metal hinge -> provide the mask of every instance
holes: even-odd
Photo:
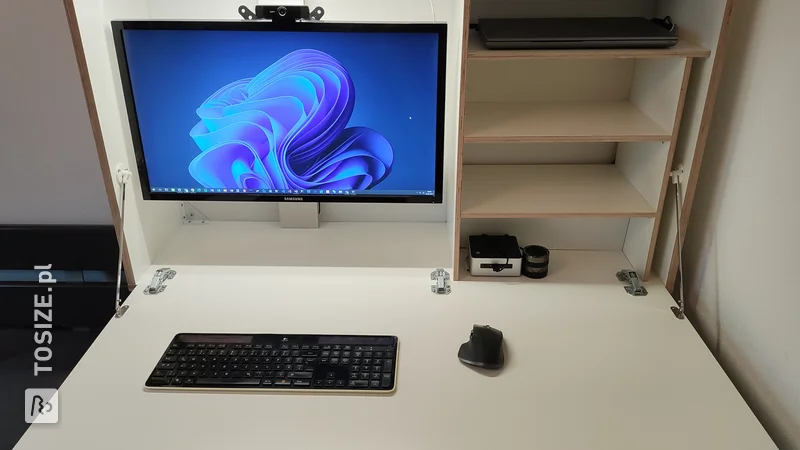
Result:
[[[441,295],[446,295],[451,293],[450,279],[450,274],[443,269],[437,269],[431,273],[431,280],[436,282],[431,285],[431,290],[434,294]]]
[[[616,278],[620,281],[628,284],[624,287],[627,293],[633,296],[644,296],[648,295],[646,288],[642,285],[636,271],[624,269],[616,273]]]
[[[155,295],[160,293],[164,291],[167,287],[164,283],[168,280],[174,278],[177,272],[169,268],[163,268],[157,270],[154,275],[152,279],[150,284],[145,288],[144,293],[147,295]]]
[[[181,205],[182,222],[186,225],[206,225],[210,223],[209,217],[204,214],[191,204],[187,202],[181,202],[180,207]]]

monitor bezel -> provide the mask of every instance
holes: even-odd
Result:
[[[142,193],[144,200],[181,201],[272,202],[366,203],[398,203],[443,204],[445,111],[447,50],[447,23],[366,23],[306,21],[294,22],[248,21],[217,21],[125,20],[111,22],[125,103]],[[146,163],[125,48],[123,30],[184,30],[241,31],[358,32],[429,33],[438,34],[438,63],[436,127],[437,131],[435,155],[435,195],[383,195],[379,194],[335,195],[248,193],[221,194],[213,193],[166,193],[152,192]]]

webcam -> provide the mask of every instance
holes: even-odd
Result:
[[[311,19],[309,6],[294,6],[272,5],[256,5],[256,17],[259,19],[267,19],[276,22],[292,22],[300,20],[309,20]]]

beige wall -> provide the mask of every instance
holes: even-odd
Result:
[[[10,0],[2,3],[0,18],[0,224],[112,224],[110,209],[103,183],[87,110],[63,5],[60,0]]]
[[[724,73],[719,101],[686,242],[686,262],[687,298],[693,322],[781,449],[800,449],[800,290],[795,284],[800,256],[800,105],[800,4],[797,0],[739,0],[732,33],[729,62]]]

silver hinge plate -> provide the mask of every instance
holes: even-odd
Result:
[[[431,273],[431,280],[435,282],[431,286],[431,290],[434,294],[441,295],[447,295],[451,293],[450,279],[450,274],[443,269],[437,269]]]
[[[624,288],[627,293],[633,296],[647,296],[648,294],[647,289],[642,285],[636,271],[624,269],[616,273],[616,276],[619,281],[627,283],[627,284]]]
[[[168,280],[174,278],[177,272],[169,268],[163,268],[157,270],[154,275],[152,279],[150,284],[145,288],[144,293],[147,295],[155,295],[160,293],[164,291],[167,287],[164,283]]]
[[[187,202],[182,202],[181,207],[182,221],[184,225],[208,225],[211,221],[208,216],[204,214],[191,204]]]

